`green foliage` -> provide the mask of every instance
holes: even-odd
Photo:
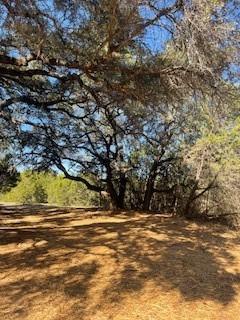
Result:
[[[13,165],[11,159],[12,159],[11,155],[7,154],[3,159],[0,159],[0,193],[4,193],[8,191],[16,185],[19,179],[19,174],[16,169]]]
[[[188,168],[188,180],[192,182],[188,184],[188,190],[185,189],[185,194],[190,193],[188,200],[192,206],[191,210],[200,213],[206,213],[214,216],[218,216],[222,214],[240,214],[240,160],[239,156],[240,144],[240,120],[239,116],[236,120],[225,123],[224,127],[218,129],[213,132],[208,133],[199,138],[196,142],[190,149],[184,162]]]
[[[63,175],[56,175],[52,173],[33,173],[29,171],[26,171],[21,174],[21,180],[19,184],[9,192],[1,195],[0,199],[1,201],[22,203],[26,204],[41,203],[48,203],[67,206],[72,205],[78,205],[87,206],[97,204],[97,195],[92,192],[87,190],[81,183],[64,179]]]
[[[46,188],[48,196],[48,203],[55,203],[61,205],[81,205],[85,206],[97,204],[97,194],[90,191],[83,185],[81,183],[65,179],[63,176],[55,176],[50,179],[48,186]]]
[[[2,194],[1,200],[3,201],[7,201],[25,203],[42,203],[46,202],[47,198],[47,195],[42,183],[42,178],[40,173],[40,175],[36,174],[30,174],[32,173],[27,171],[21,174],[21,180],[19,184],[9,192],[3,195]]]

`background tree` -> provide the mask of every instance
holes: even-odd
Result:
[[[6,154],[1,160],[0,158],[0,193],[4,193],[8,191],[15,186],[16,186],[20,176],[13,164],[12,160],[12,156],[10,154]]]
[[[99,206],[99,199],[98,195],[92,192],[87,190],[85,186],[73,181],[66,179],[61,175],[57,175],[56,173],[48,172],[33,172],[28,170],[21,173],[21,179],[16,186],[9,191],[5,193],[0,196],[1,201],[6,202],[14,202],[23,204],[46,203],[57,205],[66,206],[74,205],[89,206]]]
[[[229,123],[222,128],[218,128],[215,132],[208,133],[196,141],[195,145],[190,149],[185,162],[190,169],[189,171],[190,175],[189,178],[193,181],[189,185],[189,191],[185,193],[188,194],[186,201],[186,206],[184,209],[184,213],[189,216],[193,215],[202,211],[207,214],[217,216],[224,214],[238,214],[240,209],[239,204],[240,188],[239,181],[240,173],[239,168],[240,134],[239,117],[234,121]]]

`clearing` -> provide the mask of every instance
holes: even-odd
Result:
[[[240,241],[239,234],[221,226],[191,222],[168,216],[130,212],[114,213],[88,209],[70,208],[61,208],[42,206],[2,206],[0,213],[0,320],[120,320],[192,320],[239,319],[240,297]]]

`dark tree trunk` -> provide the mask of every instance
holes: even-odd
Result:
[[[193,203],[194,201],[202,196],[213,187],[217,177],[217,174],[212,181],[199,193],[197,195],[197,191],[199,186],[199,180],[196,181],[191,191],[189,196],[185,207],[184,214],[186,217],[191,218],[198,215],[197,214],[197,213],[192,211]]]
[[[106,179],[107,185],[107,191],[109,195],[110,199],[111,207],[113,209],[117,209],[118,207],[118,195],[115,189],[114,185],[112,181],[112,171],[111,167],[109,163],[108,163],[104,165],[106,165],[107,175],[107,181]]]
[[[154,186],[157,175],[157,169],[159,165],[159,160],[155,160],[151,168],[148,179],[146,185],[146,186],[143,203],[143,210],[149,210],[151,202],[154,192]]]
[[[193,212],[192,211],[192,204],[196,197],[196,192],[198,188],[198,181],[196,181],[193,186],[191,190],[185,206],[184,213],[183,213],[185,217],[189,218],[193,217],[195,213]]]
[[[124,173],[122,173],[120,174],[119,185],[119,192],[117,192],[111,178],[111,176],[108,176],[107,181],[107,190],[110,197],[111,205],[112,209],[124,209],[124,204],[126,189],[126,185],[127,181],[126,177]]]
[[[110,198],[111,208],[114,209],[118,209],[119,205],[119,202],[117,193],[111,180],[109,181],[107,181],[107,190]]]
[[[120,209],[124,209],[124,202],[125,198],[126,188],[127,181],[125,173],[121,173],[120,176],[119,187],[118,202],[118,206]]]

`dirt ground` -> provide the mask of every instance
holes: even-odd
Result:
[[[223,227],[196,223],[166,216],[137,213],[115,213],[98,211],[93,209],[69,209],[39,206],[2,206],[0,208],[0,320],[9,320],[136,320],[213,320],[218,319],[235,320],[240,318],[240,238],[238,234]]]

